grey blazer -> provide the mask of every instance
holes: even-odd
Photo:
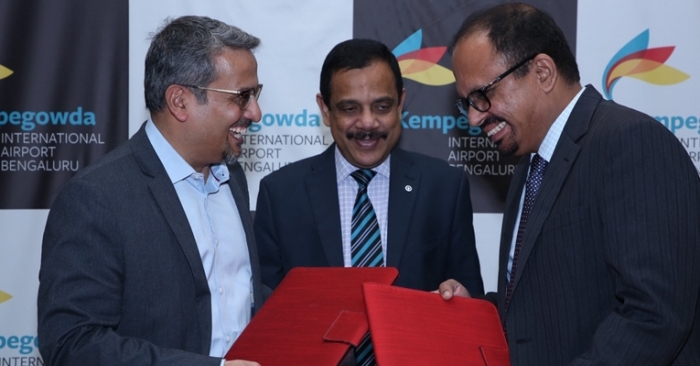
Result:
[[[209,357],[212,320],[209,288],[195,240],[175,190],[142,127],[130,140],[77,174],[60,192],[50,211],[43,240],[38,301],[38,333],[41,354],[49,365],[220,365],[220,359]],[[252,265],[255,310],[263,303],[259,265],[252,227],[247,186],[241,166],[233,163],[230,167],[231,178],[229,184],[243,223]]]

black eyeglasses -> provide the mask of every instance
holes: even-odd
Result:
[[[230,90],[211,88],[199,86],[191,85],[183,85],[183,86],[197,89],[217,92],[235,95],[239,98],[237,103],[241,109],[246,109],[250,104],[251,96],[258,100],[263,87],[262,83],[253,88],[242,90]]]
[[[489,110],[491,106],[491,103],[486,94],[487,90],[495,84],[537,56],[538,53],[528,57],[515,65],[497,77],[492,81],[481,88],[473,91],[468,94],[466,98],[459,98],[456,103],[456,105],[461,114],[468,116],[469,105],[480,112],[485,112]]]

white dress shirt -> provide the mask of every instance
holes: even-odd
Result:
[[[586,88],[582,88],[555,120],[540,146],[537,153],[546,161],[550,162],[559,139],[569,117],[576,103]],[[510,275],[512,267],[518,228],[520,221],[525,193],[525,189],[523,188],[520,199],[518,211],[513,230],[512,238],[506,274],[507,281],[510,281]],[[530,162],[535,154],[531,152],[530,157]]]

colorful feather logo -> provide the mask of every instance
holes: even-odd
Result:
[[[649,30],[647,29],[641,33],[629,42],[616,53],[606,68],[603,77],[603,88],[605,96],[609,99],[612,99],[612,91],[616,83],[623,77],[630,77],[638,79],[654,85],[670,85],[682,82],[690,78],[690,75],[670,66],[664,64],[674,51],[675,46],[668,46],[649,49]]]
[[[3,79],[11,75],[13,72],[12,70],[2,65],[0,65],[0,79]]]
[[[392,52],[397,58],[403,78],[410,79],[422,84],[434,86],[438,86],[447,85],[455,82],[454,76],[451,70],[436,63],[443,57],[447,47],[437,47],[421,48],[422,40],[422,28],[414,33],[403,41]]]

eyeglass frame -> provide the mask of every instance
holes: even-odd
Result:
[[[255,98],[256,102],[258,100],[263,88],[263,84],[259,84],[252,88],[241,90],[230,90],[214,88],[185,84],[181,86],[202,90],[218,92],[228,94],[235,95],[246,101],[243,103],[237,103],[241,109],[246,109],[250,104],[251,96]]]
[[[458,98],[455,104],[461,114],[468,117],[468,107],[470,106],[482,113],[487,112],[491,107],[491,102],[485,92],[494,85],[521,67],[535,58],[540,53],[535,53],[516,64],[487,84],[481,88],[480,88],[469,93],[466,98]],[[476,94],[481,96],[481,97],[487,104],[487,108],[480,108],[473,102],[474,98],[471,96]],[[465,109],[465,101],[467,105]]]

